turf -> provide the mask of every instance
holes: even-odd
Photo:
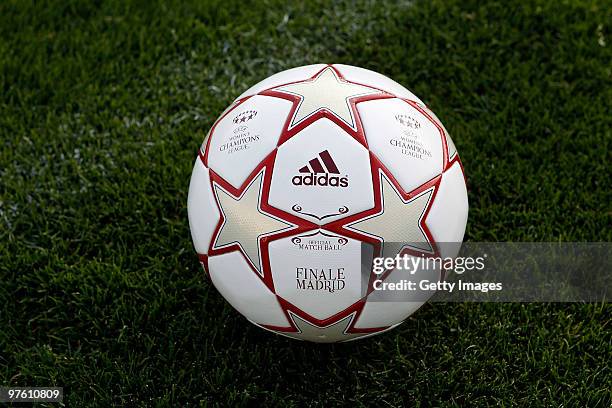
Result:
[[[611,402],[612,333],[609,304],[429,304],[392,332],[361,342],[328,346],[300,343],[270,334],[245,322],[219,295],[202,273],[192,248],[186,214],[187,189],[194,158],[208,128],[225,106],[250,85],[282,69],[317,62],[339,62],[370,68],[390,76],[418,94],[446,124],[460,152],[467,173],[471,208],[466,239],[498,241],[611,241],[610,161],[612,82],[611,1],[527,1],[521,2],[427,1],[383,3],[371,1],[286,3],[277,1],[98,2],[52,1],[42,3],[16,0],[0,2],[0,385],[64,385],[67,406],[273,405],[486,406],[609,407]]]

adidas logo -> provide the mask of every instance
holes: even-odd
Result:
[[[296,175],[292,178],[292,183],[297,186],[319,186],[342,187],[348,187],[348,176],[339,176],[340,172],[329,152],[326,150],[319,153],[317,157],[309,160],[308,164],[299,169],[300,174]]]

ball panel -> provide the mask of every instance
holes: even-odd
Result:
[[[383,333],[385,333],[394,329],[402,323],[403,322],[401,322],[385,328],[381,330],[374,331],[369,333],[365,333],[361,336],[347,339],[348,340],[344,340],[341,342],[352,342],[352,341],[365,339],[370,337],[379,335]],[[355,329],[357,329],[356,326]]]
[[[447,130],[444,125],[435,113],[426,106],[421,104],[421,108],[425,110],[432,118],[443,130],[445,135],[447,147],[447,152],[449,160],[450,161],[453,159],[457,152],[456,148]]]
[[[389,170],[406,192],[411,191],[440,174],[443,169],[443,148],[441,135],[439,129],[423,114],[403,100],[395,98],[362,102],[357,105],[364,129],[365,135],[370,149],[376,156]]]
[[[399,290],[385,289],[378,291],[372,291],[366,300],[365,306],[355,325],[356,328],[368,328],[394,325],[400,323],[412,314],[430,298],[435,292],[427,292],[417,289],[415,290]],[[441,276],[440,268],[426,268],[422,266],[415,271],[402,270],[396,269],[392,271],[387,275],[380,275],[381,279],[384,278],[383,284],[392,284],[396,285],[404,283],[405,280],[413,280],[414,276],[418,276],[419,280],[427,280],[433,282],[438,281]],[[384,254],[388,257],[394,257],[396,252]],[[411,258],[420,258],[413,256],[408,256]],[[377,284],[377,287],[381,288],[381,284]]]
[[[443,243],[462,242],[468,215],[468,203],[467,190],[462,170],[459,162],[455,162],[442,176],[438,191],[426,220],[426,224],[430,230],[435,241]],[[456,254],[440,254],[443,256],[456,256]]]
[[[396,302],[366,302],[354,328],[361,329],[377,327],[393,326],[402,322],[422,306],[426,302],[417,302],[400,301]]]
[[[457,150],[454,143],[451,138],[447,131],[445,129],[445,135],[448,152],[449,161],[454,159],[457,153]]]
[[[283,327],[289,327],[289,323],[275,296],[249,266],[240,252],[234,251],[227,253],[209,257],[208,262],[209,271],[213,284],[222,295],[234,308],[248,319],[261,324]]]
[[[206,153],[208,148],[210,137],[213,130],[217,126],[218,122],[222,120],[228,113],[245,101],[236,100],[230,104],[219,116],[215,121],[212,126],[208,131],[201,145],[200,149],[200,153],[204,160],[205,165],[207,165]]]
[[[246,96],[253,95],[270,88],[297,81],[305,80],[313,76],[322,69],[325,68],[326,64],[314,64],[305,66],[297,67],[277,73],[261,81],[241,94],[237,99],[240,99]]]
[[[333,64],[333,67],[337,69],[348,80],[366,85],[375,87],[401,98],[409,99],[422,104],[423,102],[415,95],[410,91],[398,83],[387,77],[379,73],[359,67],[341,64]]]
[[[190,182],[188,198],[188,215],[191,234],[195,249],[198,254],[207,254],[209,247],[215,228],[219,221],[220,215],[212,189],[209,175],[209,171],[198,157],[195,162]]]
[[[373,185],[368,151],[359,143],[337,125],[327,119],[319,119],[280,146],[276,156],[270,190],[269,203],[273,206],[301,218],[320,225],[372,208],[374,204]]]
[[[246,180],[248,176],[267,155],[274,150],[277,144],[286,119],[292,106],[291,102],[282,99],[257,95],[247,100],[228,115],[219,121],[211,136],[207,158],[209,167],[236,188],[240,187]]]
[[[362,298],[362,288],[366,286],[368,276],[361,276],[361,242],[321,230],[304,233],[273,241],[269,244],[270,263],[275,289],[277,294],[303,311],[320,320],[328,318],[344,310]]]

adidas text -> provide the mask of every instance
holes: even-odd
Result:
[[[328,173],[321,173],[319,174],[311,173],[296,175],[292,178],[292,183],[297,186],[303,185],[304,186],[320,186],[343,187],[348,187],[348,177],[346,176],[341,177],[332,175],[331,177]]]

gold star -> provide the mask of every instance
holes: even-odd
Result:
[[[432,248],[421,226],[421,222],[430,200],[433,190],[428,190],[405,202],[400,194],[381,172],[382,206],[381,212],[368,218],[351,224],[347,227],[376,237],[385,242],[403,243],[422,250],[431,251]]]
[[[236,198],[225,191],[219,185],[215,184],[215,192],[223,217],[223,223],[214,243],[214,250],[219,248],[237,243],[256,269],[261,274],[262,268],[260,258],[260,248],[259,241],[262,236],[292,227],[292,225],[284,222],[262,211],[260,205],[260,196],[263,173],[262,171],[244,191],[240,197]]]
[[[350,99],[365,95],[379,93],[379,90],[369,87],[352,83],[339,78],[333,68],[329,67],[324,69],[315,79],[282,86],[275,90],[299,96],[300,100],[298,107],[295,112],[290,127],[291,128],[295,126],[307,118],[319,111],[325,109],[329,111],[352,128],[356,129],[353,113],[350,103]]]

